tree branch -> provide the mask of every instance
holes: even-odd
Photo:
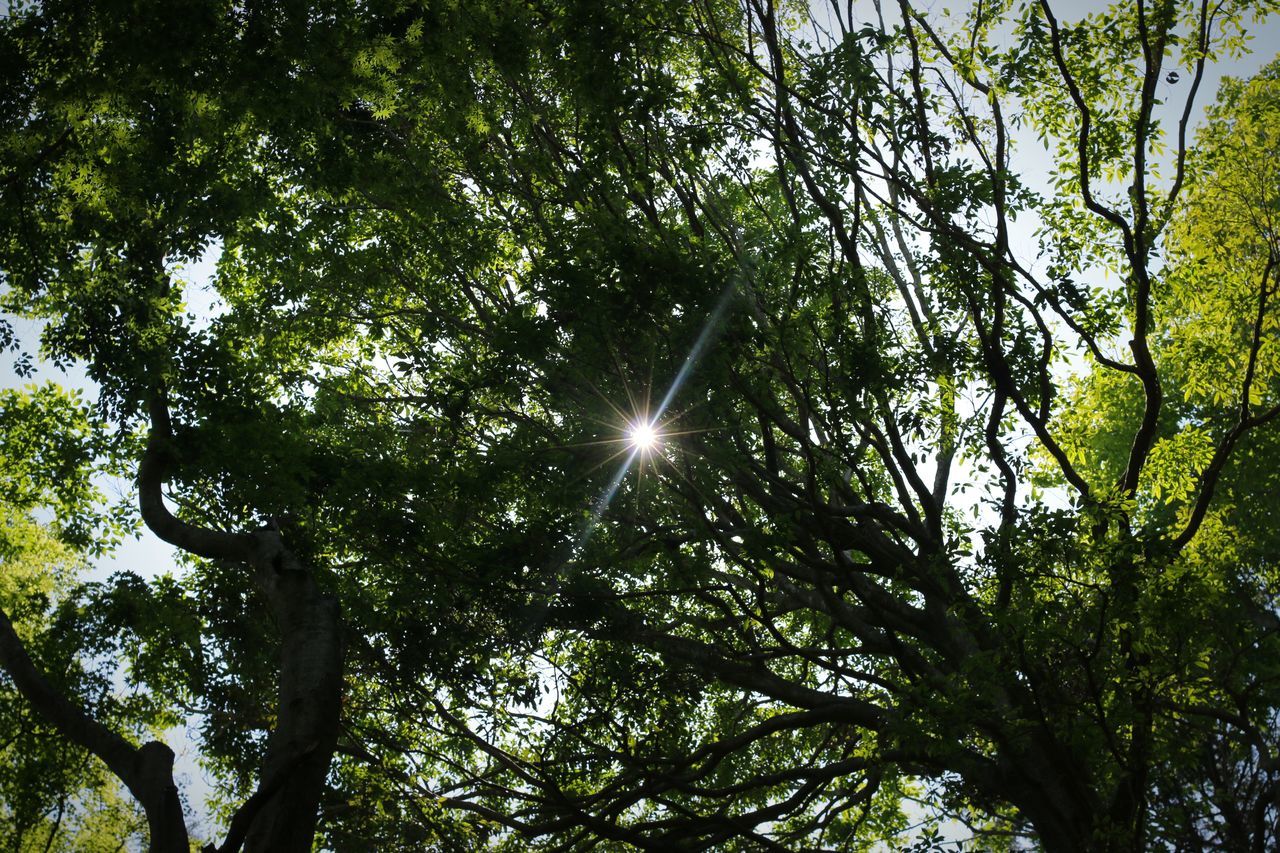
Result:
[[[92,717],[51,684],[47,677],[31,659],[7,615],[0,609],[0,663],[9,674],[18,690],[34,709],[64,737],[98,757],[125,786],[144,809],[150,829],[150,850],[154,853],[188,853],[188,837],[177,789],[172,776],[174,755],[171,749],[162,743],[155,741],[136,747]]]

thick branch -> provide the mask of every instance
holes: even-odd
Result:
[[[251,535],[230,533],[203,528],[186,522],[173,515],[163,503],[163,485],[172,456],[172,431],[168,407],[162,390],[152,398],[149,407],[151,430],[138,470],[139,506],[143,521],[152,532],[164,541],[192,554],[209,559],[220,559],[246,563],[252,562],[255,552],[255,541]]]
[[[64,737],[101,759],[144,808],[150,830],[152,853],[188,853],[188,838],[177,789],[172,777],[174,754],[166,745],[153,741],[138,748],[85,712],[54,687],[31,659],[6,614],[0,610],[0,663],[9,674],[18,690],[34,709]]]
[[[247,818],[236,823],[227,841],[229,851],[238,848],[241,837],[253,851],[310,851],[320,802],[338,733],[343,672],[343,652],[338,603],[319,589],[312,574],[284,544],[278,532],[229,533],[196,526],[177,518],[164,506],[162,491],[167,467],[171,462],[173,432],[162,388],[150,400],[151,431],[139,469],[139,502],[144,522],[161,539],[200,557],[240,562],[251,567],[279,626],[281,641],[276,725],[269,740],[262,787],[244,807]]]

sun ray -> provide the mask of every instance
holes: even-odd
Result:
[[[635,459],[638,455],[638,451],[633,447],[627,457],[619,467],[611,479],[607,487],[593,504],[591,512],[583,525],[577,544],[577,550],[584,548],[589,542],[600,520],[620,488],[621,484]]]
[[[642,451],[641,455],[636,466],[637,475],[635,500],[633,504],[632,521],[633,528],[637,524],[640,511],[642,497],[646,457],[648,454]]]
[[[653,384],[653,374],[656,356],[656,352],[651,349],[649,364],[648,376],[644,391],[645,396],[644,405],[644,410],[640,415],[647,417],[650,410],[651,402],[651,396]]]
[[[699,410],[705,403],[705,401],[700,401],[677,412],[667,415],[662,418],[662,423],[664,427],[675,423]]]
[[[590,470],[601,467],[629,450],[627,457],[618,467],[607,486],[596,500],[579,536],[577,550],[585,547],[632,466],[639,458],[641,473],[646,459],[654,466],[654,477],[658,476],[656,456],[665,456],[661,451],[663,438],[713,430],[666,431],[666,427],[682,418],[689,410],[664,419],[664,415],[718,330],[736,288],[732,281],[723,291],[685,359],[656,409],[651,409],[652,364],[650,368],[650,380],[645,387],[645,407],[640,411],[616,353],[606,340],[606,345],[633,411],[629,417],[605,398],[606,403],[617,412],[624,427],[627,446]],[[589,380],[584,380],[598,396],[605,397]],[[637,477],[637,502],[639,498],[640,481]]]
[[[727,427],[707,427],[685,430],[673,431],[662,429],[657,433],[659,438],[664,438],[698,434],[727,430]]]
[[[631,439],[624,437],[604,439],[545,446],[544,450],[555,450],[597,446],[604,445],[629,443]]]
[[[618,376],[621,381],[629,403],[633,412],[637,411],[637,401],[631,389],[616,353],[612,346],[606,341],[606,347],[608,350]]]
[[[619,419],[625,421],[628,419],[628,415],[621,409],[591,381],[583,375],[580,380],[587,385],[616,415]],[[628,390],[628,396],[631,396]],[[602,420],[601,423],[607,423]]]
[[[723,291],[684,362],[672,382],[653,416],[655,420],[661,418],[689,375],[710,341],[728,307],[736,287],[731,283]]]
[[[628,443],[626,446],[599,462],[592,466],[581,474],[577,479],[580,480],[619,457],[626,453],[630,453],[634,454],[636,452],[635,448]],[[630,465],[630,459],[626,464]]]

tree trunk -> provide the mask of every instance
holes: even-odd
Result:
[[[1101,810],[1087,778],[1087,770],[1078,763],[1066,748],[1057,743],[1046,733],[1031,736],[1001,762],[1006,769],[1008,789],[1002,798],[1014,804],[1035,829],[1037,840],[1047,853],[1082,853],[1095,849],[1095,835]]]
[[[190,843],[178,789],[173,777],[174,752],[167,745],[152,740],[137,750],[135,761],[138,767],[135,782],[126,782],[130,790],[143,805],[148,821],[150,853],[190,853]]]
[[[242,534],[203,528],[175,517],[164,504],[162,492],[166,468],[174,457],[173,434],[164,392],[160,387],[149,402],[152,430],[139,467],[139,505],[145,524],[162,539],[200,557],[241,562],[252,569],[255,582],[266,597],[280,633],[281,653],[276,716],[258,789],[234,817],[221,851],[235,853],[243,842],[252,853],[310,853],[321,799],[338,734],[343,676],[343,654],[339,608],[335,599],[320,590],[311,571],[287,548],[277,529],[268,528]]]
[[[259,581],[275,615],[281,638],[281,655],[276,726],[270,737],[261,785],[279,784],[276,790],[262,806],[250,827],[245,848],[252,853],[310,853],[320,805],[339,730],[343,668],[340,609],[334,597],[321,593],[310,571],[301,567],[273,533],[259,533],[273,538],[274,551],[265,565],[258,561]]]

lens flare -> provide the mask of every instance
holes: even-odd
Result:
[[[656,409],[646,411],[642,418],[634,421],[627,429],[626,436],[630,449],[625,458],[615,472],[608,485],[594,502],[574,548],[574,552],[581,552],[589,542],[594,531],[617,493],[627,473],[637,461],[648,457],[658,446],[662,437],[655,425],[663,423],[668,408],[697,363],[718,332],[736,291],[736,277],[725,288],[664,396]]]
[[[641,421],[631,426],[628,432],[628,436],[633,447],[644,453],[654,449],[658,442],[658,435],[651,423]]]

